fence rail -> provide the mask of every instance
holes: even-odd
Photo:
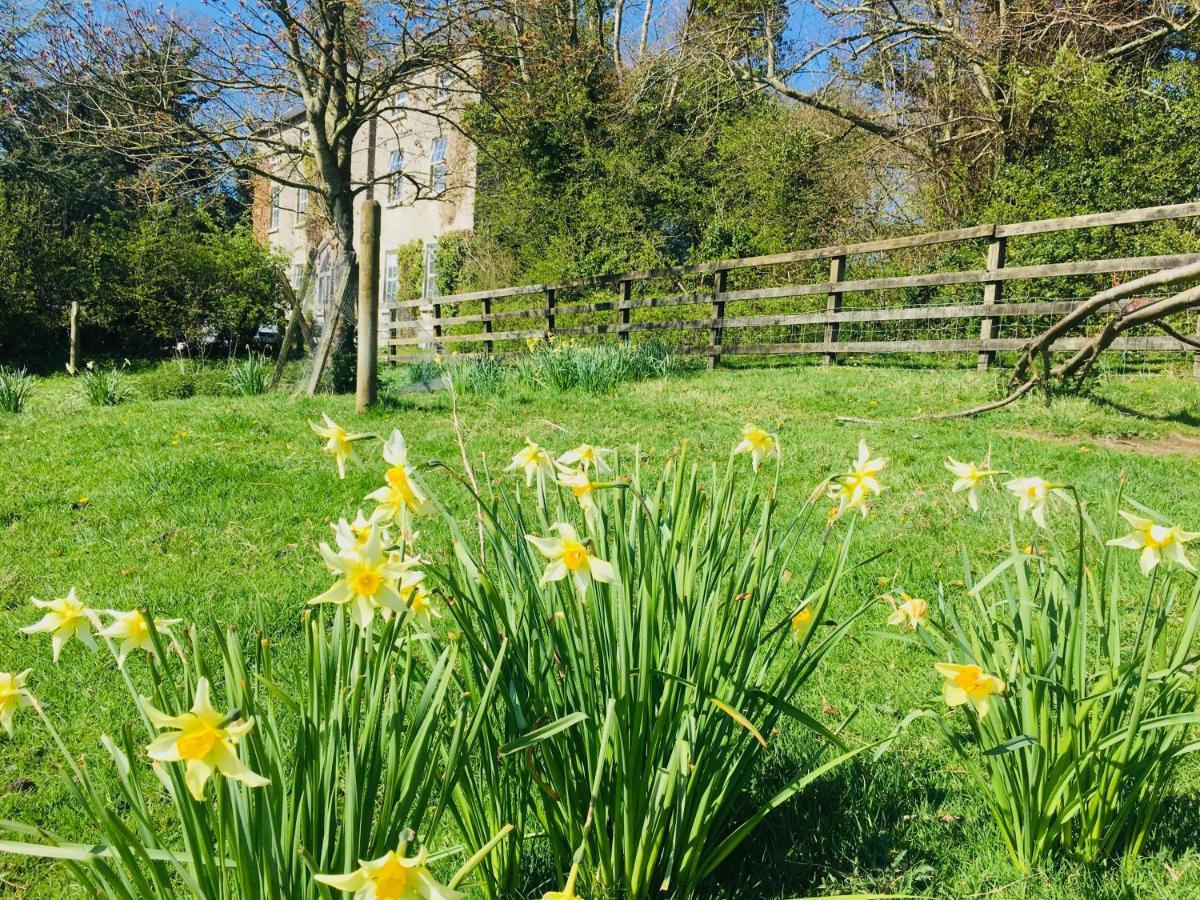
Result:
[[[1002,225],[987,225],[761,256],[450,295],[428,300],[402,301],[391,306],[388,346],[391,361],[408,361],[429,357],[436,350],[462,344],[479,345],[485,354],[504,354],[497,344],[554,336],[618,335],[627,342],[631,335],[693,330],[707,336],[706,343],[680,344],[675,350],[707,357],[713,366],[726,354],[822,354],[827,364],[841,354],[976,352],[980,369],[987,368],[997,352],[1020,349],[1025,339],[997,335],[1002,320],[1065,314],[1077,305],[1080,299],[1005,301],[1004,290],[1009,283],[1152,271],[1200,261],[1199,252],[1006,266],[1009,238],[1200,217],[1200,202]],[[847,262],[854,256],[877,262],[898,251],[986,241],[983,268],[847,279]],[[844,340],[842,325],[897,322],[951,322],[965,319],[980,319],[978,338],[905,340]],[[982,285],[980,302],[885,306],[880,308],[843,309],[848,296],[870,292],[941,288]],[[829,278],[762,287],[728,288],[731,274],[828,260]],[[728,341],[742,329],[782,326],[824,326],[822,340]],[[727,305],[806,298],[824,298],[823,308],[803,312],[779,311],[727,315]],[[1113,346],[1136,351],[1167,352],[1193,349],[1171,337],[1128,336]],[[635,298],[634,285],[651,290],[655,281],[711,277],[711,286]],[[701,306],[708,310],[702,318],[693,313],[655,321],[635,321],[636,311]],[[563,302],[565,293],[614,289],[613,299]],[[614,313],[612,320],[559,327],[565,317]],[[1078,346],[1081,338],[1064,338],[1054,348],[1066,351]],[[431,308],[432,314],[403,320],[405,311]],[[461,307],[477,304],[479,312],[462,312]]]

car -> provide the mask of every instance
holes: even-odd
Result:
[[[281,343],[282,337],[279,327],[272,324],[262,324],[256,331],[252,339],[252,343],[258,348],[263,349],[269,348],[274,349],[279,347]]]

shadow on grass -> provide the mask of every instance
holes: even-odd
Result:
[[[886,754],[876,761],[869,755],[852,760],[822,778],[773,813],[760,826],[711,877],[698,897],[719,898],[753,895],[764,898],[812,896],[835,886],[839,890],[872,890],[919,893],[934,877],[936,858],[908,839],[924,820],[935,820],[946,794],[929,775],[895,754]],[[769,797],[777,786],[793,775],[794,756],[785,763],[779,760],[764,777],[762,790],[747,806],[747,813]]]
[[[1200,427],[1200,416],[1188,410],[1184,409],[1165,414],[1156,414],[1148,413],[1127,405],[1099,395],[1095,393],[1090,393],[1086,396],[1093,404],[1130,417],[1153,421],[1175,424],[1188,427]]]

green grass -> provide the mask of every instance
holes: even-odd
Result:
[[[109,661],[72,643],[52,667],[48,640],[15,631],[37,618],[28,598],[61,596],[73,583],[84,601],[97,608],[148,606],[158,615],[266,629],[280,646],[277,659],[298,645],[298,619],[306,601],[329,585],[316,549],[333,518],[352,514],[380,478],[380,461],[351,464],[342,483],[306,423],[325,410],[341,423],[379,432],[400,427],[416,461],[434,457],[460,466],[445,393],[401,395],[386,408],[356,422],[351,398],[201,397],[98,408],[85,405],[64,376],[43,381],[25,412],[0,423],[0,670],[35,669],[30,684],[79,756],[103,765],[98,737],[133,717]],[[975,422],[929,422],[906,417],[919,411],[954,408],[989,396],[998,378],[974,373],[805,368],[708,373],[625,385],[613,396],[543,393],[534,385],[500,398],[464,397],[459,406],[471,455],[485,454],[496,477],[526,435],[558,451],[584,441],[627,450],[636,444],[653,464],[687,439],[695,459],[723,461],[746,420],[780,432],[784,450],[781,500],[795,505],[818,479],[849,462],[861,437],[891,461],[882,498],[856,535],[856,556],[889,551],[847,579],[839,607],[846,612],[895,581],[911,593],[933,596],[938,580],[957,580],[963,543],[982,567],[1005,554],[1009,497],[989,492],[978,516],[950,494],[943,458],[980,459],[990,450],[1001,467],[1070,482],[1098,502],[1126,473],[1130,495],[1194,530],[1200,525],[1200,379],[1147,376],[1102,382],[1093,400],[1032,401]],[[988,897],[1193,896],[1200,894],[1200,856],[1196,845],[1200,768],[1189,762],[1141,861],[1094,872],[1071,866],[1019,880],[982,803],[930,724],[918,725],[877,762],[865,758],[839,770],[785,807],[732,858],[710,886],[712,896],[777,898],[864,891]],[[882,603],[843,644],[797,702],[831,725],[859,707],[850,731],[864,740],[883,735],[909,708],[935,698],[941,683],[922,654],[868,636],[887,616]],[[15,740],[0,739],[0,817],[42,824],[68,838],[89,841],[57,780],[56,755],[31,716],[18,714]],[[0,856],[0,889],[31,897],[62,897],[64,880],[56,869]],[[760,792],[786,780],[815,748],[800,732],[772,734]],[[447,478],[429,475],[426,483],[466,518],[471,508]],[[443,552],[445,534],[432,521],[421,528],[426,552]],[[878,418],[880,424],[840,423],[836,417]]]

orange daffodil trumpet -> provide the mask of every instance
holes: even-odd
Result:
[[[365,628],[373,621],[377,609],[386,608],[399,613],[406,608],[400,591],[419,582],[424,575],[413,571],[411,561],[402,559],[398,553],[386,553],[382,547],[380,529],[374,528],[361,549],[335,552],[325,543],[320,544],[320,551],[330,571],[339,577],[328,591],[311,600],[310,604],[330,603],[348,606],[351,616],[359,627]]]
[[[558,457],[557,464],[564,469],[569,469],[573,466],[577,466],[580,470],[585,471],[595,470],[598,475],[612,475],[612,468],[604,458],[612,453],[610,449],[598,447],[586,444],[582,444],[574,449],[567,451]]]
[[[955,478],[951,491],[956,494],[965,491],[969,507],[973,511],[978,512],[980,491],[984,483],[995,476],[997,471],[987,468],[980,468],[973,462],[960,462],[949,456],[944,466]]]
[[[32,604],[47,611],[38,622],[20,629],[25,634],[52,633],[52,659],[57,664],[62,649],[72,638],[76,638],[93,652],[98,648],[92,632],[93,627],[98,627],[99,623],[94,612],[77,599],[74,586],[65,597],[48,601],[33,599]]]
[[[986,717],[991,706],[991,697],[1005,693],[1005,685],[997,676],[987,673],[977,665],[971,664],[937,663],[934,668],[945,680],[943,687],[943,698],[948,706],[954,707],[970,703],[975,709],[981,719]]]
[[[19,673],[0,672],[0,723],[9,735],[13,734],[13,717],[18,707],[34,705],[34,698],[25,687],[25,682],[32,670],[27,669]]]
[[[532,485],[534,475],[553,473],[554,469],[554,462],[550,454],[533,441],[528,436],[525,440],[525,446],[515,454],[505,472],[512,472],[520,471],[524,473],[527,487]]]
[[[858,447],[858,456],[856,461],[846,473],[835,478],[829,486],[829,493],[838,501],[839,505],[834,517],[839,518],[848,511],[857,509],[864,518],[868,513],[867,502],[872,495],[878,496],[882,490],[877,477],[879,472],[888,465],[889,459],[885,457],[872,457],[866,442],[860,441]]]
[[[900,595],[902,603],[896,604],[892,613],[887,620],[887,624],[895,626],[905,626],[915,631],[919,626],[925,624],[928,614],[928,604],[925,599],[911,596],[901,591]]]
[[[1006,483],[1005,487],[1019,498],[1018,513],[1023,520],[1027,512],[1039,527],[1048,528],[1045,516],[1048,501],[1053,492],[1063,486],[1035,476],[1011,480]]]
[[[581,600],[585,596],[589,580],[612,584],[619,583],[614,567],[609,563],[591,554],[580,540],[574,528],[568,523],[558,523],[551,526],[551,530],[557,533],[558,537],[543,537],[527,534],[525,539],[550,561],[544,571],[539,583],[543,585],[570,577]]]
[[[360,867],[354,871],[343,875],[318,874],[314,878],[320,883],[354,895],[354,900],[458,900],[466,895],[438,883],[427,867],[427,851],[423,849],[413,858],[402,855],[408,850],[403,840],[398,848],[373,861],[360,861]]]
[[[195,698],[190,711],[174,716],[163,713],[143,698],[143,708],[153,725],[164,732],[147,747],[147,755],[156,762],[185,762],[185,783],[191,796],[202,802],[207,781],[216,772],[251,787],[268,785],[269,780],[253,772],[237,755],[234,745],[253,728],[253,719],[243,719],[238,711],[227,714],[218,713],[209,701],[209,682],[202,676],[197,683]]]
[[[109,610],[105,612],[112,618],[112,622],[106,627],[98,631],[96,635],[113,640],[121,640],[117,659],[118,667],[123,667],[128,656],[133,650],[142,649],[150,655],[154,654],[153,638],[149,622],[143,612],[139,610],[123,611]],[[169,628],[180,623],[181,619],[163,619],[155,618],[153,622],[154,630],[160,633],[169,633]]]
[[[742,439],[733,449],[733,455],[749,453],[751,457],[751,464],[753,472],[758,472],[764,459],[773,455],[778,461],[781,457],[780,445],[777,437],[752,424],[745,424],[742,429]]]
[[[1108,545],[1140,551],[1140,569],[1144,575],[1149,575],[1164,559],[1195,573],[1195,567],[1185,554],[1185,544],[1199,537],[1200,533],[1186,532],[1176,526],[1166,526],[1122,510],[1120,514],[1134,529],[1129,534],[1107,541]]]
[[[335,422],[326,414],[322,413],[324,426],[309,422],[311,429],[320,436],[326,438],[325,451],[333,455],[337,466],[339,479],[345,479],[345,462],[352,456],[353,448],[353,443],[373,436],[363,433],[349,433]]]

